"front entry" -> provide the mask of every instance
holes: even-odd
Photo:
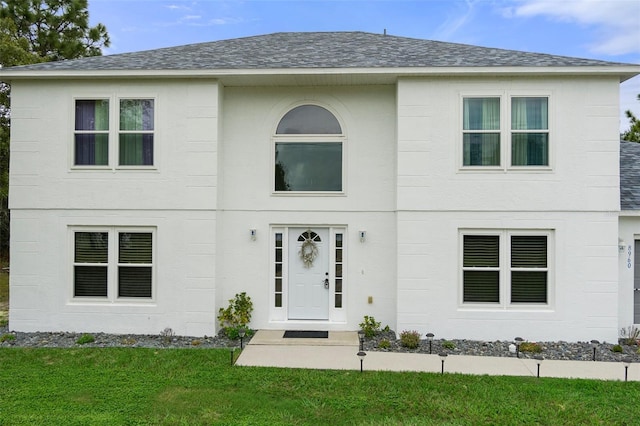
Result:
[[[289,282],[288,319],[325,320],[329,319],[329,298],[330,294],[329,267],[329,228],[289,228],[288,251],[288,272]]]

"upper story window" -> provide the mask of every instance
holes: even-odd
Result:
[[[77,99],[75,104],[74,154],[73,159],[74,166],[111,166],[115,163],[118,167],[131,166],[154,166],[154,130],[155,116],[153,99],[121,99],[116,103],[110,102],[110,99]],[[117,105],[117,110],[113,112],[114,105]],[[112,152],[116,153],[113,157]]]
[[[74,165],[95,165],[104,166],[108,165],[109,157],[109,100],[105,99],[98,100],[77,100],[75,107],[75,131],[74,135],[75,153]]]
[[[275,144],[274,188],[275,192],[343,192],[343,142],[344,138],[340,124],[334,115],[324,108],[316,105],[302,105],[291,110],[280,120],[274,138]]]
[[[511,162],[512,166],[545,166],[549,165],[548,153],[549,137],[548,116],[548,98],[544,97],[513,97],[511,100]]]
[[[542,166],[549,166],[549,118],[548,97],[514,96],[505,104],[502,96],[489,96],[485,97],[464,97],[462,103],[462,167],[502,168],[506,161],[509,167],[516,168]]]
[[[124,166],[149,165],[153,165],[154,125],[154,101],[151,99],[120,99],[119,152],[119,165]]]

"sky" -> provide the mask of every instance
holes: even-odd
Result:
[[[480,46],[598,59],[607,61],[640,64],[640,0],[297,0],[89,0],[90,25],[105,24],[111,40],[111,46],[103,50],[103,54],[114,54],[287,31],[362,31],[407,37],[468,44]],[[640,119],[640,75],[621,84],[621,132],[629,127],[629,122],[623,111],[630,110]]]

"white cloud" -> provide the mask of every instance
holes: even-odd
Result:
[[[457,15],[448,17],[437,29],[433,38],[440,40],[448,40],[456,33],[458,29],[464,26],[470,20],[473,15],[475,1],[469,0],[465,0],[466,9],[462,15]],[[457,6],[460,3],[452,3]]]
[[[561,22],[568,22],[594,27],[596,40],[589,46],[591,51],[598,54],[619,55],[634,53],[640,53],[640,2],[636,0],[566,0],[562,1],[542,0],[524,0],[519,4],[507,10],[503,16],[508,17],[523,17],[546,16]]]

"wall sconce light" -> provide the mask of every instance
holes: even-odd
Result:
[[[361,243],[364,243],[366,240],[366,231],[362,230],[360,231],[359,232],[359,238]]]
[[[252,241],[254,241],[256,240],[257,230],[255,229],[250,229],[250,236]]]
[[[624,253],[626,248],[626,243],[624,240],[620,239],[619,238],[618,247],[619,253]]]

